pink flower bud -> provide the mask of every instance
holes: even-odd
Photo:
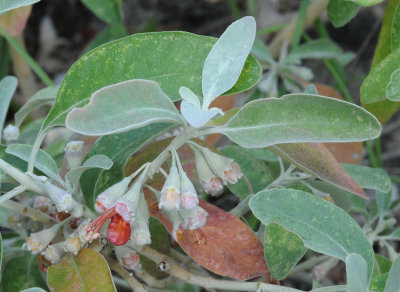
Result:
[[[184,171],[182,171],[181,176],[181,205],[183,209],[190,210],[194,209],[198,204],[199,202],[197,195],[197,193],[192,183],[189,179]]]
[[[199,207],[196,208],[196,209],[192,211],[189,217],[188,216],[187,224],[190,230],[194,230],[195,229],[200,228],[205,225],[207,216],[208,214],[203,208]]]
[[[170,171],[169,175],[167,178],[161,191],[162,195],[159,202],[159,208],[161,209],[170,210],[175,209],[179,209],[180,201],[180,180],[178,171],[176,165],[174,158]]]
[[[98,213],[101,213],[110,208],[115,204],[117,200],[123,196],[126,192],[128,188],[131,178],[129,177],[124,178],[124,179],[108,188],[99,195],[96,199],[96,201],[95,208]]]
[[[132,270],[134,270],[140,267],[140,258],[138,254],[133,250],[125,246],[116,246],[115,249],[115,253],[120,264],[127,269]]]
[[[135,211],[136,211],[141,194],[142,184],[138,182],[135,182],[133,186],[129,189],[127,193],[116,202],[116,207],[115,209],[118,214],[127,222],[131,222],[133,219],[135,215]]]
[[[216,153],[205,147],[198,146],[211,169],[218,177],[222,179],[224,184],[228,183],[235,184],[242,176],[239,165],[235,163],[233,159]]]
[[[216,175],[213,172],[210,168],[202,153],[195,148],[193,148],[195,156],[195,160],[197,172],[202,186],[204,191],[209,194],[213,196],[217,196],[223,193],[224,186],[222,180]]]

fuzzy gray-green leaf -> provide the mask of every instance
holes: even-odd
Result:
[[[249,54],[253,44],[256,32],[256,24],[253,17],[248,16],[240,19],[231,24],[216,42],[205,60],[202,75],[202,91],[204,98],[202,108],[207,109],[212,101],[219,96],[233,87],[237,81],[240,75],[245,62]]]
[[[0,82],[0,143],[1,141],[2,134],[3,130],[3,127],[7,114],[10,102],[16,89],[18,83],[16,78],[12,76],[5,76]]]
[[[341,165],[346,171],[354,180],[357,184],[361,186],[362,188],[373,189],[386,193],[391,190],[391,182],[390,178],[388,174],[384,169],[378,168],[373,168],[365,166],[352,164],[346,164],[342,163]]]
[[[170,98],[164,93],[156,82],[148,80],[135,79],[111,85],[97,91],[92,95],[90,103],[82,108],[77,108],[71,111],[67,117],[66,122],[66,126],[72,131],[86,135],[98,136],[119,133],[138,128],[154,123],[158,123],[162,122],[176,124],[181,123],[181,117]]]
[[[39,151],[35,163],[35,167],[49,177],[57,181],[62,184],[64,184],[60,177],[58,173],[58,168],[55,162],[50,155],[43,150],[39,149]],[[12,144],[7,147],[6,152],[19,158],[27,162],[29,161],[29,157],[32,149],[32,145],[22,144]]]
[[[368,290],[370,280],[368,278],[368,267],[366,261],[360,255],[355,253],[350,253],[346,258],[346,267],[347,283],[348,291],[355,292],[367,292]]]
[[[302,239],[305,246],[315,251],[333,256],[344,261],[349,254],[354,253],[360,254],[367,263],[368,267],[368,279],[372,277],[374,255],[372,247],[355,220],[343,210],[335,205],[320,198],[309,194],[305,192],[289,189],[271,189],[273,190],[262,191],[258,193],[250,200],[249,205],[255,216],[265,224],[276,223],[281,225],[289,231],[295,233]]]
[[[350,103],[316,95],[302,94],[291,94],[278,98],[259,99],[248,103],[226,123],[222,126],[211,129],[208,133],[223,133],[236,143],[245,148],[260,148],[281,143],[310,142],[346,142],[361,141],[378,137],[381,130],[381,126],[375,117],[362,108]]]
[[[387,278],[384,292],[399,292],[400,282],[400,276],[399,278],[400,272],[400,256],[397,256],[396,260],[393,263],[391,269],[390,269],[388,278]]]

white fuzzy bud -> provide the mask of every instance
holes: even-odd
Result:
[[[67,212],[72,209],[75,205],[76,203],[71,194],[60,188],[54,185],[49,182],[45,182],[45,186],[48,194],[51,199],[56,205],[58,211]]]
[[[10,124],[6,127],[4,128],[3,133],[4,138],[6,141],[6,142],[14,140],[17,140],[19,137],[19,131],[18,127],[15,126],[11,124]]]
[[[81,165],[83,158],[83,146],[84,142],[82,141],[71,141],[66,144],[65,149],[64,149],[69,169],[71,170],[81,166]]]
[[[27,240],[23,247],[35,254],[42,252],[49,244],[54,238],[62,225],[64,224],[64,222],[60,222],[60,223],[54,225],[50,228],[41,231],[36,233],[32,233],[28,239]]]
[[[131,228],[133,231],[131,238],[132,241],[135,246],[141,246],[146,245],[151,243],[151,238],[149,228],[149,216],[148,207],[143,194],[142,194],[140,198],[139,203],[137,210],[137,214]]]
[[[60,242],[60,243],[49,245],[42,254],[45,258],[53,264],[54,264],[58,263],[62,256],[66,253],[64,247],[64,242]]]
[[[65,241],[64,248],[66,252],[69,252],[75,254],[73,255],[77,255],[80,250],[83,246],[82,242],[78,236],[73,234],[72,233]]]
[[[124,221],[128,222],[132,221],[135,216],[135,212],[137,208],[141,194],[141,191],[142,187],[141,183],[135,182],[133,186],[128,190],[126,194],[117,201],[115,206],[115,210],[124,220]]]
[[[197,195],[197,193],[192,183],[183,170],[181,173],[181,189],[180,187],[181,195],[181,205],[183,209],[190,210],[194,209],[198,204],[199,202]]]

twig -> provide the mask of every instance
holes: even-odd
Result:
[[[106,257],[107,261],[109,264],[110,268],[120,275],[130,286],[135,292],[147,292],[147,290],[145,286],[141,283],[134,277],[130,275],[130,273],[121,266],[118,261],[110,257]]]
[[[148,286],[156,288],[165,288],[171,284],[176,281],[176,278],[170,276],[167,278],[159,280],[154,277],[142,269],[136,269],[135,271],[135,275],[143,280]]]
[[[296,26],[297,20],[296,16],[285,29],[281,30],[279,34],[274,38],[269,48],[271,56],[275,58],[278,56],[283,42],[286,41],[290,42],[293,36]],[[329,1],[327,0],[314,0],[308,8],[306,16],[305,27],[307,27],[315,21],[315,19],[319,17],[326,9],[327,5]]]
[[[165,262],[167,269],[164,271],[175,277],[194,285],[198,285],[207,289],[211,288],[228,290],[237,291],[257,291],[261,283],[251,282],[244,282],[224,280],[220,280],[209,277],[199,276],[191,273],[183,268],[169,257],[160,253],[153,249],[145,245],[140,253],[156,263]],[[286,287],[278,286],[270,284],[263,284],[264,291],[273,292],[298,292],[303,291],[297,289]]]
[[[10,200],[7,201],[2,203],[1,206],[9,210],[19,213],[32,219],[32,220],[40,222],[46,225],[52,225],[55,223],[54,219],[49,216],[46,214],[37,210],[21,204]]]

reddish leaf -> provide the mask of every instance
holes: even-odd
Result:
[[[7,32],[9,34],[14,37],[15,36],[19,35],[24,29],[31,12],[32,7],[30,4],[29,6],[25,6],[8,11],[1,15],[0,16],[0,26],[2,26]]]
[[[343,163],[360,164],[362,160],[362,153],[363,149],[362,147],[362,143],[358,142],[351,142],[349,143],[324,143],[325,145],[334,156],[339,163]]]
[[[301,169],[323,180],[340,188],[355,194],[363,198],[368,198],[361,187],[356,183],[338,163],[332,153],[328,150],[324,144],[320,143],[293,143],[289,144],[281,144],[272,146],[268,148],[271,151],[292,163],[296,165]]]
[[[207,223],[202,228],[192,231],[187,229],[182,231],[181,235],[178,237],[181,248],[195,261],[207,269],[219,275],[226,276],[241,280],[246,280],[257,276],[266,275],[269,271],[265,260],[263,246],[251,229],[238,218],[200,199],[200,206],[208,212]],[[153,204],[150,214],[160,220],[171,234],[172,231],[172,224]]]

